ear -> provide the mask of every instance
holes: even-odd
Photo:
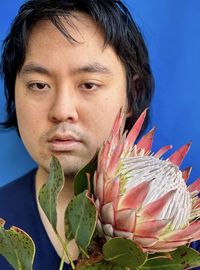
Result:
[[[135,99],[137,99],[139,86],[138,83],[139,85],[139,76],[140,75],[136,74],[133,76],[133,85],[135,93],[134,92],[135,96]],[[132,108],[127,108],[129,107],[127,104],[126,117],[127,118],[128,118],[132,116],[133,114]]]
[[[128,118],[132,116],[132,112],[131,109],[129,110],[127,110],[126,114],[126,118]]]

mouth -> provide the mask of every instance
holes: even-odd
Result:
[[[74,137],[70,135],[63,135],[59,134],[61,135],[56,135],[51,138],[48,140],[48,144],[50,151],[55,152],[67,152],[75,150],[79,147],[80,147],[81,141]]]

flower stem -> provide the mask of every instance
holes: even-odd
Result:
[[[64,262],[65,255],[65,251],[63,248],[63,253],[62,258],[60,263],[59,270],[63,270]]]
[[[57,236],[61,244],[62,244],[63,250],[67,256],[69,261],[72,268],[73,269],[75,269],[75,266],[72,259],[71,258],[71,257],[67,249],[66,244],[67,246],[66,242],[64,242],[59,234],[57,232]],[[62,270],[62,268],[60,269]]]

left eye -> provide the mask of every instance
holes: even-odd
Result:
[[[85,90],[89,90],[90,91],[95,90],[100,86],[94,83],[88,82],[83,84],[82,83],[81,88],[83,88]]]

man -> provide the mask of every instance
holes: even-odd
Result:
[[[64,170],[65,178],[65,186],[59,198],[57,207],[58,215],[58,232],[64,238],[64,226],[62,222],[66,206],[73,196],[73,178],[76,172],[90,161],[103,142],[108,136],[118,111],[122,107],[127,117],[126,128],[130,128],[139,115],[145,108],[149,107],[153,92],[153,79],[149,65],[148,54],[143,39],[130,14],[121,1],[107,0],[33,0],[25,3],[20,9],[14,21],[9,34],[5,40],[2,58],[2,69],[5,85],[5,91],[7,99],[7,120],[2,124],[6,128],[15,127],[28,151],[39,167],[23,177],[1,188],[0,193],[0,217],[6,220],[6,227],[13,225],[20,227],[32,237],[36,246],[36,255],[33,269],[58,269],[62,252],[62,248],[57,239],[38,203],[37,196],[42,185],[47,181],[51,156],[55,155],[60,161]],[[73,259],[77,259],[77,251],[73,241],[67,246]],[[0,269],[8,270],[11,268],[2,256],[0,262]],[[65,269],[70,269],[66,262]]]

